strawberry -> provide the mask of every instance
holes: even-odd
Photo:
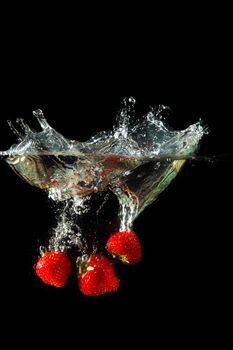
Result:
[[[135,233],[131,230],[125,230],[127,231],[123,231],[115,233],[111,235],[107,242],[107,247],[106,247],[108,251],[113,257],[117,257],[118,258],[124,263],[133,265],[138,263],[141,259],[142,254],[141,250],[141,246],[138,238]]]
[[[62,252],[45,252],[42,256],[38,261],[35,267],[36,273],[41,280],[45,283],[59,288],[60,287],[64,286],[69,276],[71,269],[71,264],[69,258]]]
[[[98,296],[107,293],[113,292],[117,290],[119,286],[119,281],[116,276],[113,268],[112,264],[109,259],[103,256],[99,255],[93,255],[88,258],[86,258],[79,263],[78,268],[78,282],[80,290],[82,293],[88,296]]]

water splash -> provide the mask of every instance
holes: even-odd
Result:
[[[169,127],[163,117],[169,109],[162,105],[152,108],[147,114],[140,118],[135,118],[135,100],[131,97],[124,100],[117,116],[116,123],[112,130],[98,133],[85,143],[67,139],[49,125],[40,109],[33,112],[41,127],[41,131],[34,131],[21,119],[17,120],[20,130],[14,127],[12,123],[8,122],[19,142],[6,151],[0,152],[0,154],[17,174],[31,185],[46,191],[50,199],[54,201],[59,208],[57,216],[58,220],[57,226],[51,232],[48,246],[48,250],[65,251],[74,247],[82,253],[91,249],[98,250],[97,242],[88,247],[89,243],[85,236],[81,218],[89,211],[88,202],[93,195],[110,191],[117,197],[119,204],[119,230],[126,230],[131,228],[135,219],[147,206],[151,204],[168,185],[177,174],[187,159],[191,159],[195,156],[199,143],[205,131],[200,121],[181,131],[176,131]]]

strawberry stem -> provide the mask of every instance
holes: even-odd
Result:
[[[45,247],[41,246],[40,245],[39,250],[40,256],[43,257],[47,251],[47,249]]]

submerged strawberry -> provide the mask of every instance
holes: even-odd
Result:
[[[115,233],[111,235],[107,242],[107,249],[110,254],[114,257],[116,257],[120,259],[123,263],[133,265],[138,263],[141,259],[142,254],[140,242],[138,238],[134,232],[130,230],[126,230],[128,231],[123,231]]]
[[[36,273],[41,280],[46,284],[54,286],[58,288],[64,286],[69,276],[71,269],[71,264],[69,258],[62,252],[46,252],[38,261],[35,267]]]
[[[103,294],[112,292],[116,291],[119,287],[119,281],[116,276],[112,264],[109,259],[103,256],[99,255],[94,255],[80,262],[78,266],[78,282],[80,290],[82,293],[88,296],[98,296]]]

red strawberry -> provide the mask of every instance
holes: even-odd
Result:
[[[82,293],[88,296],[98,296],[107,293],[113,292],[117,290],[119,286],[119,281],[116,276],[111,261],[105,257],[100,255],[94,255],[88,258],[81,262],[78,267],[78,282],[80,290]]]
[[[118,258],[124,263],[133,265],[138,263],[141,259],[142,254],[141,250],[141,246],[138,238],[134,232],[130,230],[125,230],[127,231],[118,232],[111,235],[107,242],[107,248],[108,252],[112,254],[113,257],[117,257]]]
[[[46,284],[52,285],[56,287],[60,287],[64,286],[69,276],[71,269],[71,264],[69,258],[62,252],[46,252],[38,261],[35,267],[36,273],[41,280]]]

